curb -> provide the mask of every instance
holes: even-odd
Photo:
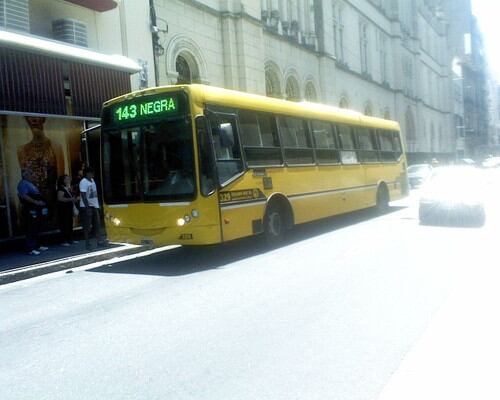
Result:
[[[101,261],[109,260],[115,258],[139,253],[150,249],[150,246],[130,245],[126,244],[119,247],[99,251],[88,254],[84,254],[68,257],[61,259],[25,266],[2,272],[0,272],[0,285],[11,283],[18,281],[32,278],[46,274],[74,268]]]

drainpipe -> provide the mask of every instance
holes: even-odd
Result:
[[[161,48],[159,34],[159,30],[157,26],[156,9],[155,11],[154,0],[149,0],[150,10],[150,29],[152,37],[153,58],[154,62],[155,86],[159,87],[159,72],[158,68],[159,60],[159,49]]]

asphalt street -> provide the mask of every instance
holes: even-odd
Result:
[[[494,275],[475,275],[498,262],[497,217],[491,212],[483,228],[420,226],[413,198],[394,205],[390,214],[379,217],[367,211],[298,227],[285,246],[269,252],[253,239],[203,249],[175,248],[140,258],[98,267],[79,268],[72,273],[57,273],[0,287],[0,399],[274,399],[376,399],[411,398],[404,391],[415,385],[415,370],[433,367],[435,350],[448,343],[446,334],[434,343],[434,353],[425,345],[435,328],[434,321],[449,318],[445,311],[451,307],[457,329],[461,324],[460,310],[468,305],[465,316],[477,315],[467,300],[471,286],[489,302],[493,300],[482,289],[486,284],[492,293]],[[444,363],[450,360],[454,347],[438,358]],[[466,338],[456,347],[469,349]]]

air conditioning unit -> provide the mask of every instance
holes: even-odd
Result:
[[[88,47],[87,40],[87,27],[83,22],[72,19],[60,19],[52,22],[52,28],[54,39],[75,45],[84,47]]]
[[[0,0],[0,28],[2,29],[26,32],[30,32],[29,19],[29,0]]]

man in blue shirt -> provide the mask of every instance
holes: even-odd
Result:
[[[22,217],[26,238],[26,245],[29,255],[39,255],[41,251],[47,250],[49,248],[38,245],[38,237],[41,217],[46,213],[46,203],[43,201],[39,190],[33,182],[33,172],[28,168],[22,170],[22,178],[17,187],[18,195],[21,203]]]

